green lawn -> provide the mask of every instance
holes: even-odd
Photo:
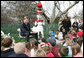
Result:
[[[18,33],[17,29],[19,28],[19,24],[11,24],[5,25],[6,24],[2,25],[1,26],[1,30],[4,31],[5,34],[11,33],[10,34],[13,38],[14,36],[14,38],[17,44],[18,41],[19,42],[25,42],[27,40],[24,38],[20,38],[18,37]],[[50,37],[48,35],[49,31],[53,29],[56,33],[57,28],[58,30],[58,25],[54,24],[45,24],[44,27],[44,37],[46,38]],[[34,38],[29,38],[32,39]],[[31,26],[32,26],[32,25],[31,24]]]

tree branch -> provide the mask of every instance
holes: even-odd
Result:
[[[56,16],[55,20],[54,19],[52,23],[57,21],[56,20],[57,19],[59,18],[60,20],[61,15],[66,14],[68,11],[70,9],[74,6],[80,2],[78,1],[77,0],[74,4],[67,8],[64,12],[60,13]]]
[[[59,12],[63,13],[62,12],[60,9],[60,4],[58,0],[57,3],[58,1],[58,5],[56,3],[56,6],[59,11]],[[59,7],[57,6],[59,5]]]

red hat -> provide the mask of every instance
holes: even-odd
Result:
[[[38,4],[37,2],[37,7],[41,8],[42,6],[43,5],[39,2]]]

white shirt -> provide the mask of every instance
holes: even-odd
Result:
[[[31,57],[34,57],[35,53],[35,50],[33,49],[32,48],[30,54],[31,52]]]

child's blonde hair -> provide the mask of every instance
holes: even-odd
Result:
[[[64,41],[66,41],[66,45],[69,46],[71,46],[73,42],[71,39],[68,38]]]
[[[44,50],[40,49],[38,49],[35,54],[35,57],[46,57],[46,54]]]
[[[17,43],[16,43],[14,47],[14,52],[18,54],[24,53],[25,51],[26,46],[25,43],[21,42]]]

